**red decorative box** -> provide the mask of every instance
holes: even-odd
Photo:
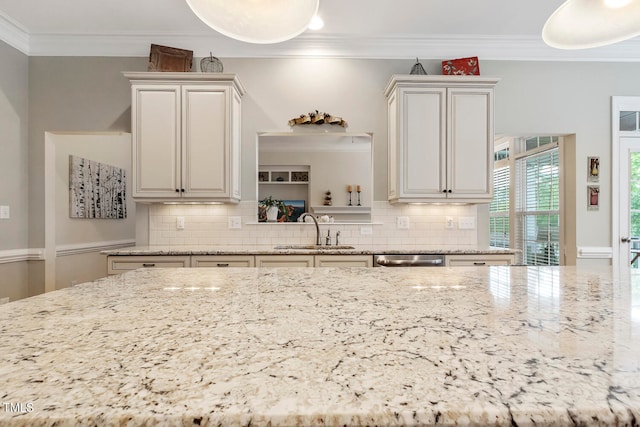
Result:
[[[463,58],[442,61],[442,75],[480,75],[479,62],[477,57],[469,57]]]

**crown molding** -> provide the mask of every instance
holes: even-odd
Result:
[[[22,52],[29,55],[29,35],[24,28],[0,11],[0,39],[9,45]]]
[[[306,57],[381,59],[394,59],[419,58],[423,60],[477,56],[484,60],[630,62],[640,62],[640,37],[608,46],[590,49],[570,50],[555,49],[546,45],[540,36],[431,35],[425,36],[356,36],[345,34],[328,34],[306,33],[285,42],[268,45],[245,43],[225,37],[219,34],[167,34],[132,33],[110,34],[30,34],[8,17],[0,15],[0,39],[29,56],[94,56],[145,57],[149,55],[149,48],[152,43],[173,46],[194,51],[194,57],[206,57],[213,49],[216,56],[223,58],[283,58]]]

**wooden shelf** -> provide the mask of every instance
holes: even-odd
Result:
[[[363,206],[323,206],[312,206],[311,208],[314,213],[323,214],[371,214],[371,207]]]

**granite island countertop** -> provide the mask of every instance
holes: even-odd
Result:
[[[617,273],[611,269],[584,269],[572,267],[460,267],[429,269],[317,268],[247,269],[142,269],[0,306],[1,397],[0,426],[125,425],[129,426],[218,425],[354,425],[637,425],[640,415],[640,272]]]
[[[340,249],[330,246],[326,246],[319,249],[275,249],[280,245],[268,246],[250,246],[246,245],[230,246],[209,246],[205,245],[195,246],[134,246],[100,251],[105,255],[146,255],[150,256],[161,255],[242,255],[301,254],[325,254],[356,255],[391,254],[428,254],[457,255],[461,254],[476,255],[499,254],[515,254],[520,251],[511,249],[463,248],[448,249],[436,248],[418,248],[407,246],[362,246],[356,245],[351,249]]]

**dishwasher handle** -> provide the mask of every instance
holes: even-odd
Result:
[[[442,259],[420,260],[397,260],[379,259],[375,262],[379,265],[385,267],[422,267],[437,266],[441,265],[443,261]]]

